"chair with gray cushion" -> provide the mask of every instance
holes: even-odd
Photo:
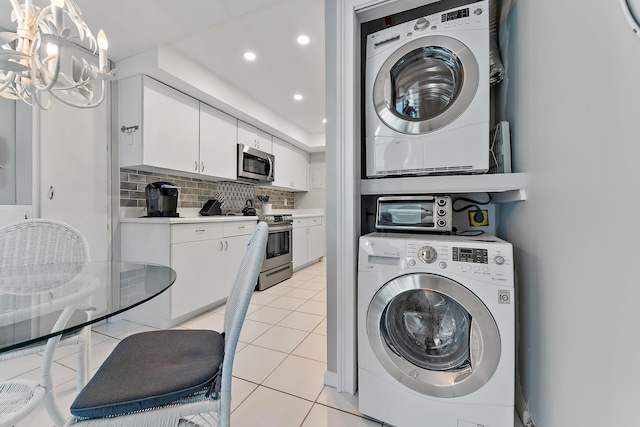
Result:
[[[32,219],[19,222],[0,229],[0,270],[6,272],[12,269],[27,271],[51,268],[56,270],[55,284],[45,280],[41,282],[28,284],[12,280],[10,275],[2,274],[0,282],[0,291],[7,302],[12,304],[10,316],[20,316],[20,310],[15,308],[23,300],[25,304],[24,310],[30,311],[36,309],[32,304],[32,298],[36,300],[50,292],[74,281],[82,271],[89,258],[89,249],[87,241],[79,231],[67,224],[57,221],[45,219]],[[78,345],[78,362],[77,383],[78,390],[82,389],[88,380],[90,351],[90,327],[79,331],[50,339],[48,342],[6,352],[0,354],[0,361],[43,352],[42,381],[14,380],[0,382],[0,399],[6,403],[5,397],[10,395],[13,403],[0,405],[0,426],[10,426],[34,409],[44,397],[47,405],[52,404],[55,397],[50,372],[53,353],[57,346],[68,345]],[[39,328],[51,333],[55,328],[62,328],[70,320],[88,316],[84,311],[53,309],[49,314],[41,316]],[[0,325],[0,338],[19,333],[21,326],[20,322],[3,322]],[[50,309],[49,305],[45,302],[37,309]]]
[[[254,232],[245,251],[232,289],[225,308],[224,329],[222,333],[209,330],[168,330],[145,332],[129,336],[120,342],[72,404],[71,409],[73,416],[66,425],[109,426],[145,426],[212,425],[229,426],[230,420],[232,371],[235,352],[242,325],[257,281],[266,248],[267,236],[267,224],[261,221]]]

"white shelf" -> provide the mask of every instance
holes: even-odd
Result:
[[[361,195],[385,195],[420,194],[447,194],[464,193],[487,192],[492,194],[492,198],[495,203],[500,203],[526,200],[527,173],[513,173],[507,174],[463,175],[387,178],[371,179],[361,179]]]

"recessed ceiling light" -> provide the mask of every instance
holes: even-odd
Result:
[[[294,100],[299,101],[303,99],[303,96],[300,94],[296,94],[293,96]]]
[[[326,124],[327,123],[327,119],[326,118],[321,121]]]
[[[310,42],[310,38],[308,36],[304,35],[300,35],[297,39],[297,42],[302,45],[305,45],[309,43]]]
[[[252,52],[249,51],[244,53],[244,58],[249,61],[254,61],[256,58],[256,54]]]

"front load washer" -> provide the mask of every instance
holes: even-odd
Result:
[[[385,29],[367,36],[366,48],[365,97],[365,162],[366,176],[370,178],[407,175],[424,175],[438,173],[480,173],[488,170],[489,160],[490,85],[489,78],[489,2],[485,0],[417,19]]]
[[[372,233],[360,238],[358,284],[358,387],[360,411],[366,415],[398,427],[430,426],[437,427],[514,427],[515,338],[513,253],[511,244],[493,236],[467,237],[444,235]]]

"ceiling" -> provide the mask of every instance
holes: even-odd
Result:
[[[324,133],[325,96],[324,91],[324,0],[76,0],[85,21],[95,35],[102,27],[109,40],[109,58],[116,62],[134,55],[164,44],[168,44],[281,116],[309,134]],[[0,26],[15,32],[15,24],[10,23],[11,5],[9,0],[0,0]],[[311,40],[307,46],[300,46],[295,39],[301,34],[306,34]],[[258,55],[254,62],[247,62],[243,56],[248,49]],[[49,5],[49,0],[33,0],[34,5]],[[298,92],[304,98],[296,102],[292,96]]]

